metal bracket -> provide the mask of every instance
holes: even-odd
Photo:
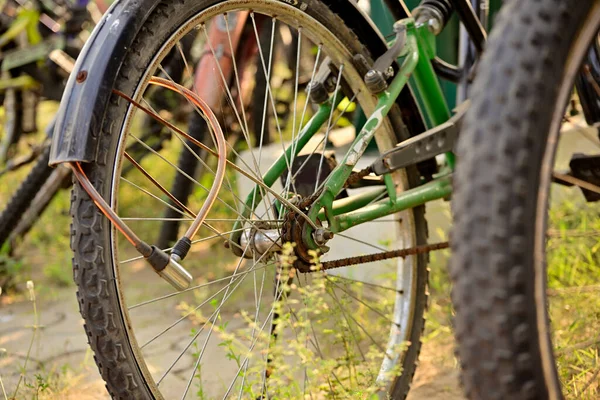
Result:
[[[326,57],[323,61],[314,77],[306,88],[312,102],[316,104],[321,104],[329,99],[329,93],[335,89],[336,83],[335,81],[337,74],[334,75],[332,68],[333,68],[333,64],[331,61],[330,57]]]
[[[434,157],[437,155],[453,150],[458,138],[462,123],[463,118],[468,108],[468,100],[457,107],[455,115],[446,122],[409,139],[400,143],[393,149],[383,154],[371,167],[376,175],[382,175],[417,163]]]
[[[402,53],[406,43],[407,33],[405,24],[396,23],[394,26],[394,30],[396,34],[396,38],[393,45],[382,55],[376,60],[372,67],[365,75],[364,79],[365,83],[371,92],[374,94],[380,93],[387,88],[387,79],[393,75],[392,65]]]

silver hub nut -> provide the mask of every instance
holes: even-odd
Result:
[[[315,241],[319,246],[323,245],[329,240],[333,238],[334,234],[331,232],[323,228],[319,228],[314,232],[313,237]]]

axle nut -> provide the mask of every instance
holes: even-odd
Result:
[[[332,232],[322,228],[318,228],[314,233],[314,239],[316,243],[320,246],[325,244],[326,242],[334,237],[334,235]]]

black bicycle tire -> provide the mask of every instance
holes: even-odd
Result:
[[[12,230],[23,214],[28,208],[39,189],[52,172],[52,168],[48,166],[50,146],[46,147],[27,176],[21,183],[0,215],[0,247],[8,238]]]
[[[547,143],[554,146],[555,138],[549,140],[554,121],[560,121],[564,107],[559,89],[570,52],[592,5],[592,1],[541,1],[509,2],[502,10],[483,57],[473,89],[472,103],[459,140],[457,169],[454,182],[451,275],[453,284],[452,297],[456,312],[455,330],[462,373],[461,377],[468,399],[536,399],[561,398],[556,368],[543,360],[553,356],[547,329],[548,319],[545,307],[535,307],[545,298],[545,290],[535,290],[539,279],[546,280],[534,271],[543,261],[535,256],[536,243],[545,239],[536,235],[538,196],[548,196],[540,188],[543,174],[549,175],[547,168],[542,170]]]
[[[72,193],[71,213],[73,217],[71,246],[75,253],[73,261],[74,278],[78,287],[77,295],[81,313],[85,321],[85,329],[101,374],[107,384],[108,391],[113,398],[153,398],[149,384],[145,382],[127,336],[123,318],[119,313],[120,307],[113,269],[102,263],[102,259],[110,260],[110,248],[104,246],[110,235],[111,228],[107,220],[100,212],[80,185],[76,183]],[[126,93],[134,88],[150,57],[141,41],[146,34],[146,40],[155,41],[165,33],[157,34],[157,30],[165,26],[161,21],[165,19],[173,20],[180,4],[173,2],[161,2],[149,17],[132,46],[137,51],[127,53],[115,86]],[[415,283],[419,294],[415,304],[413,324],[410,328],[410,345],[405,357],[404,373],[393,387],[392,398],[403,399],[407,394],[416,366],[416,362],[421,345],[420,338],[424,325],[423,313],[427,303],[427,255],[419,256]],[[113,156],[117,148],[118,136],[110,133],[123,121],[126,103],[113,101],[107,110],[99,139]],[[83,164],[87,176],[103,196],[108,196],[110,191],[108,175],[112,172],[112,167],[98,163]],[[346,26],[353,21],[344,21],[328,9],[325,1],[306,0],[311,16],[322,21],[325,15],[332,19],[328,22],[332,27]],[[423,206],[414,209],[417,245],[426,243],[427,232]],[[401,121],[398,108],[394,107],[390,118],[399,129],[404,126]],[[351,46],[363,46],[349,26],[344,41],[351,39],[355,41]],[[419,180],[415,168],[409,173],[411,185],[417,185]],[[96,257],[91,257],[78,251],[82,249],[94,249]],[[197,4],[209,5],[208,1],[196,1]],[[97,291],[100,284],[103,290]],[[106,325],[107,318],[112,321]]]
[[[50,174],[38,191],[11,231],[7,240],[9,253],[13,252],[23,240],[46,210],[60,190],[69,188],[72,183],[72,178],[70,173],[65,174],[64,178],[58,181],[53,181],[53,174],[58,174],[58,168],[53,168]]]
[[[5,147],[5,155],[10,155],[10,149],[15,146],[23,135],[23,122],[24,112],[23,95],[22,91],[12,89],[8,91],[7,96],[5,95],[3,104],[5,109],[5,113],[2,142]]]

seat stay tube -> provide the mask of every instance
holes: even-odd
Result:
[[[444,94],[431,62],[436,57],[435,40],[435,36],[424,23],[416,28],[419,43],[419,61],[411,77],[411,84],[417,92],[422,100],[423,110],[427,117],[428,124],[427,129],[431,129],[448,121],[451,116]],[[455,163],[455,158],[453,152],[448,152],[445,155],[448,166],[453,171]]]
[[[400,69],[387,89],[377,95],[378,101],[374,111],[364,125],[341,162],[332,172],[324,183],[322,191],[319,197],[312,205],[308,215],[311,220],[315,221],[323,210],[327,221],[329,225],[328,229],[334,232],[338,232],[340,228],[338,223],[338,219],[334,217],[333,206],[334,200],[343,188],[346,181],[377,131],[381,126],[389,111],[395,102],[400,92],[404,88],[413,72],[418,65],[420,56],[418,40],[414,20],[409,18],[398,22],[406,25],[406,41],[400,56],[404,57]],[[303,238],[309,245],[314,244],[311,230],[306,228]]]

